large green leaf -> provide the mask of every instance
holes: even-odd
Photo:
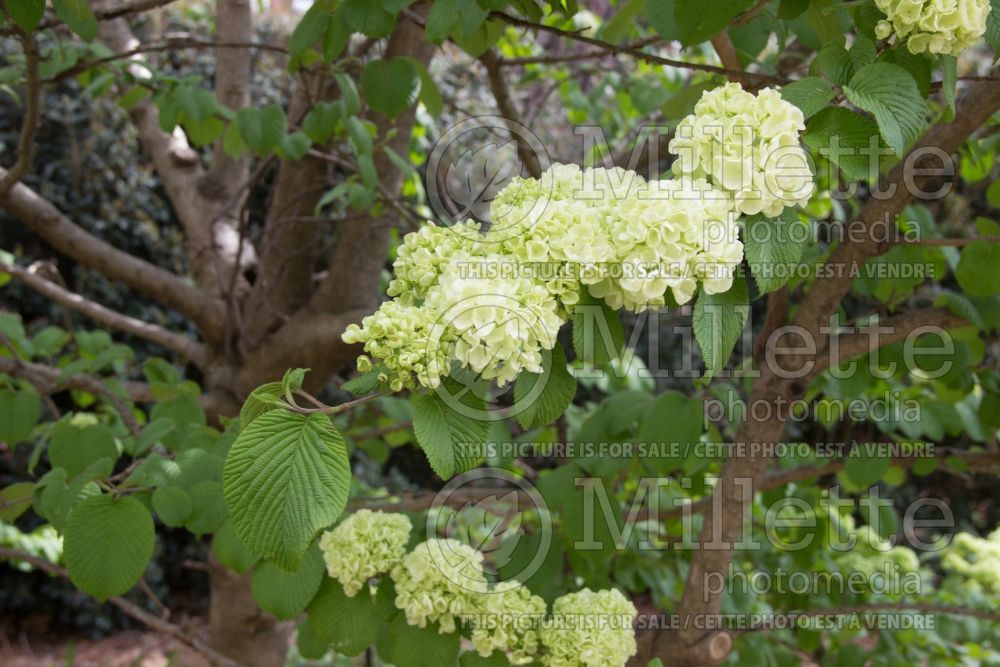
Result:
[[[225,498],[237,533],[246,548],[261,559],[270,560],[287,569],[297,569],[309,544],[317,532],[333,523],[345,506],[350,483],[350,471],[343,437],[332,426],[328,417],[320,414],[303,415],[284,410],[273,410],[257,418],[243,430],[231,448],[225,462],[223,477]]]
[[[0,391],[0,440],[10,445],[15,445],[27,439],[30,435],[41,414],[41,402],[38,394],[31,390],[21,391],[15,391],[4,389]]]
[[[45,4],[45,0],[15,0],[7,4],[10,14],[14,21],[20,28],[26,32],[32,32],[39,23],[44,14]]]
[[[408,624],[404,615],[399,613],[390,624],[383,626],[376,639],[376,648],[380,657],[398,667],[454,667],[458,657],[460,636],[457,632],[441,634],[436,624],[430,624],[423,628]]]
[[[322,642],[330,645],[339,653],[349,656],[355,656],[361,653],[371,645],[382,622],[377,612],[373,597],[365,586],[353,597],[346,596],[339,582],[330,577],[323,580],[319,591],[308,607],[308,626],[314,635]]]
[[[985,38],[987,42],[991,47],[996,57],[1000,58],[1000,0],[991,0],[991,10],[987,18],[987,29],[985,34]]]
[[[784,213],[776,218],[755,217],[747,220],[747,228],[745,236],[745,253],[759,291],[764,294],[777,290],[786,283],[800,260],[807,232],[805,227],[797,218],[795,213],[787,209]]]
[[[753,0],[705,0],[701,2],[692,2],[688,0],[646,0],[646,20],[664,39],[671,40],[677,39],[687,46],[708,40],[724,30],[732,19],[751,6]]]
[[[690,452],[690,447],[699,441],[704,429],[703,407],[701,401],[676,391],[666,391],[646,407],[641,419],[637,438],[640,443],[661,443],[668,446],[649,449],[650,453],[659,455],[652,458],[659,471],[666,473],[682,464]]]
[[[828,160],[839,167],[850,180],[867,180],[877,176],[878,170],[872,168],[869,152],[873,141],[877,148],[879,144],[879,128],[870,118],[850,110],[838,107],[821,109],[807,124],[807,131],[801,139],[817,156]]]
[[[421,88],[421,79],[419,71],[408,58],[395,58],[391,60],[372,60],[366,64],[362,77],[362,91],[366,102],[374,110],[394,118],[416,102]]]
[[[86,0],[52,0],[52,4],[58,15],[67,25],[70,29],[84,40],[89,41],[97,37],[98,29],[97,21]]]
[[[279,146],[286,130],[286,117],[281,105],[272,104],[260,109],[249,107],[240,110],[236,117],[236,124],[241,136],[247,145],[259,155],[268,154]]]
[[[809,76],[785,86],[781,89],[781,94],[784,99],[798,107],[806,118],[811,117],[824,108],[833,100],[835,94],[831,85],[819,77]]]
[[[477,453],[488,436],[489,423],[474,416],[458,411],[436,393],[413,396],[412,401],[414,410],[413,425],[416,438],[436,474],[444,480],[476,466],[481,458]]]
[[[176,486],[167,486],[156,489],[152,494],[151,501],[154,510],[162,522],[168,526],[182,526],[191,515],[194,508],[194,504],[191,495],[185,490]]]
[[[113,436],[110,430],[102,424],[92,424],[81,427],[69,422],[61,422],[54,428],[49,446],[49,457],[53,467],[61,467],[66,469],[69,478],[75,477],[95,461],[101,458],[109,459],[113,463],[118,457],[118,450]]]
[[[596,367],[602,366],[619,357],[624,346],[624,335],[618,314],[603,301],[593,297],[584,289],[580,302],[574,310],[572,333],[573,347],[577,358]]]
[[[526,429],[542,426],[553,422],[562,414],[574,398],[576,390],[576,379],[567,369],[566,353],[558,343],[544,361],[542,372],[538,374],[525,372],[521,373],[515,382],[514,393],[518,422]]]
[[[215,555],[223,565],[237,573],[243,573],[255,564],[258,560],[241,544],[230,519],[227,519],[215,533],[213,537],[212,548]]]
[[[967,245],[961,252],[960,259],[955,271],[957,280],[964,291],[973,296],[991,296],[1000,292],[1000,248],[1000,244],[982,240]]]
[[[706,367],[706,378],[710,378],[722,370],[725,366],[742,331],[749,313],[749,303],[747,283],[741,278],[737,278],[730,289],[726,293],[710,295],[703,291],[699,293],[694,307],[693,320],[694,333],[701,350]]]
[[[251,591],[254,599],[260,607],[282,620],[289,620],[298,615],[309,603],[319,589],[325,572],[325,564],[320,550],[315,545],[306,552],[299,568],[293,572],[288,572],[269,562],[261,563],[254,572],[251,582]]]
[[[107,495],[97,495],[85,499],[78,503],[69,514],[64,539],[64,558],[71,579],[78,588],[100,600],[125,593],[140,579],[152,555],[155,540],[154,523],[148,511],[137,499],[129,497],[114,498]]]
[[[848,100],[856,106],[873,114],[884,139],[898,156],[903,156],[907,146],[919,136],[925,124],[926,104],[920,93],[916,82],[908,71],[897,65],[881,62],[865,66],[856,72],[844,90]]]
[[[0,521],[12,523],[25,511],[31,506],[35,485],[31,482],[17,482],[0,490]]]

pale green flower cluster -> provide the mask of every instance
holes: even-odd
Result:
[[[607,667],[622,666],[638,651],[632,626],[636,613],[634,605],[620,592],[614,589],[595,592],[587,589],[578,592],[565,595],[555,600],[551,617],[542,628],[541,638],[544,649],[540,660],[549,667]]]
[[[974,586],[992,594],[1000,594],[1000,528],[984,539],[966,532],[961,532],[957,534],[941,560],[942,569],[967,577]]]
[[[319,543],[329,575],[339,581],[348,597],[356,595],[369,580],[378,575],[390,572],[398,565],[404,556],[412,527],[409,518],[402,514],[362,509],[352,514],[332,530],[328,531],[321,536]]]
[[[900,575],[919,572],[920,566],[918,555],[911,549],[900,545],[892,546],[890,542],[881,538],[870,526],[862,526],[856,533],[857,540],[852,550],[836,555],[835,560],[843,570],[849,572],[859,572],[869,577],[878,573],[896,573]]]
[[[990,7],[989,0],[876,0],[876,6],[888,17],[876,24],[875,35],[882,40],[893,34],[900,40],[905,39],[908,50],[916,55],[928,51],[934,54],[948,54],[956,56],[963,50],[975,44],[985,34]]]
[[[671,152],[679,156],[674,165],[675,174],[683,178],[706,179],[734,196],[736,209],[743,214],[763,214],[771,218],[779,215],[785,206],[806,205],[813,191],[813,177],[806,154],[799,142],[799,134],[805,129],[804,118],[799,108],[783,99],[777,89],[765,88],[755,95],[742,89],[738,83],[728,83],[721,87],[705,92],[696,105],[693,113],[681,121],[669,146]]]
[[[476,611],[481,594],[488,588],[483,568],[483,554],[471,547],[454,539],[431,539],[416,546],[391,572],[397,591],[396,606],[403,611],[409,624],[424,627],[430,622],[437,623],[441,634],[455,632],[459,620]]]
[[[727,291],[743,255],[732,195],[701,178],[647,182],[633,172],[617,169],[581,169],[574,165],[554,165],[538,179],[514,179],[491,202],[492,222],[487,232],[471,221],[443,229],[430,223],[405,237],[394,262],[395,277],[387,290],[393,298],[359,325],[350,325],[342,336],[345,342],[363,344],[367,355],[357,361],[363,373],[379,363],[385,369],[380,379],[394,391],[419,386],[436,388],[455,362],[502,386],[514,380],[522,371],[541,372],[542,353],[553,348],[560,326],[571,317],[584,289],[616,310],[623,307],[634,312],[666,305],[668,291],[677,304],[689,303],[700,285],[708,294]]]
[[[505,232],[500,244],[502,253],[521,265],[540,265],[561,267],[553,276],[547,276],[546,286],[568,313],[578,301],[582,286],[616,310],[623,307],[634,312],[665,305],[668,289],[679,305],[692,300],[700,280],[708,294],[727,291],[743,254],[732,199],[728,194],[709,185],[704,179],[668,180],[647,182],[635,173],[620,169],[581,169],[574,165],[557,165],[542,177],[540,188],[550,195],[545,209],[537,210],[522,195],[530,178],[512,184],[498,195],[491,209],[494,220]],[[553,172],[559,174],[554,188],[546,184],[546,177]]]
[[[522,664],[530,661],[538,654],[540,646],[540,630],[547,610],[545,602],[541,597],[534,595],[522,584],[516,581],[505,581],[497,584],[486,594],[482,596],[476,612],[470,639],[475,650],[483,657],[487,657],[497,650],[506,652],[512,664]]]

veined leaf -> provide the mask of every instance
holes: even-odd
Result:
[[[350,473],[345,445],[342,436],[332,426],[328,417],[320,414],[302,415],[284,410],[272,410],[256,419],[244,429],[231,448],[225,462],[223,476],[225,500],[240,540],[250,552],[262,559],[275,561],[279,566],[291,570],[298,567],[310,542],[318,531],[330,525],[343,512],[350,484]]]
[[[726,293],[710,295],[703,291],[699,293],[694,308],[693,321],[694,333],[702,352],[706,367],[706,378],[709,379],[724,368],[743,329],[749,313],[749,303],[747,283],[741,278],[737,278],[730,289]]]

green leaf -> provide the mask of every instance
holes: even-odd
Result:
[[[943,55],[941,58],[942,82],[942,94],[945,100],[948,111],[945,116],[945,120],[949,121],[954,118],[957,80],[957,60],[955,56]]]
[[[781,94],[784,99],[798,107],[806,118],[811,117],[824,108],[833,100],[835,93],[831,85],[819,77],[809,76],[785,86],[781,89]]]
[[[856,106],[873,114],[884,139],[898,156],[902,156],[907,148],[920,134],[925,124],[926,106],[915,81],[909,72],[899,66],[883,62],[868,65],[858,70],[844,90],[848,100]]]
[[[690,452],[689,448],[699,441],[705,425],[701,401],[670,389],[657,397],[644,410],[641,418],[637,438],[638,442],[678,444],[677,457],[669,456],[672,451],[663,450],[664,455],[657,461],[660,471],[666,473],[682,464]]]
[[[258,417],[273,409],[280,407],[280,397],[284,394],[282,382],[271,382],[258,387],[250,393],[240,411],[240,422],[244,429]]]
[[[722,32],[733,18],[750,7],[752,0],[707,0],[703,2],[691,2],[687,0],[646,0],[646,18],[649,23],[664,39],[681,41],[683,45],[690,46],[707,40]]]
[[[213,535],[212,547],[213,551],[218,560],[225,566],[238,574],[242,574],[255,564],[257,560],[243,545],[239,540],[231,520],[227,519]]]
[[[45,4],[45,0],[15,0],[7,4],[11,16],[16,24],[26,33],[32,32],[41,20],[44,14]]]
[[[284,159],[293,160],[298,160],[305,156],[311,147],[311,139],[303,132],[293,132],[295,133],[283,135],[280,145],[280,154]]]
[[[435,473],[442,479],[448,479],[477,465],[481,458],[476,453],[488,436],[489,426],[488,422],[459,413],[436,393],[415,395],[411,399],[414,411],[413,423],[416,439],[425,453]]]
[[[706,367],[706,379],[710,379],[724,368],[741,334],[749,313],[748,286],[743,278],[737,278],[730,289],[726,293],[710,295],[701,290],[694,305],[693,322],[695,337],[701,350]]]
[[[323,659],[330,652],[330,647],[319,638],[315,634],[309,626],[307,622],[301,622],[297,628],[296,633],[296,643],[298,651],[302,658],[307,660],[318,661]]]
[[[64,540],[64,558],[70,578],[78,588],[102,601],[128,591],[141,577],[153,553],[155,536],[153,520],[146,508],[137,500],[131,497],[114,498],[106,495],[98,495],[84,499],[73,508],[68,517]]]
[[[350,473],[346,449],[342,436],[332,426],[328,417],[320,414],[302,415],[283,410],[273,410],[259,417],[246,426],[232,446],[226,459],[223,475],[225,497],[233,522],[241,541],[251,553],[265,560],[274,560],[280,567],[297,569],[309,544],[318,531],[332,524],[344,509],[350,484]]]
[[[86,41],[90,41],[97,37],[98,29],[97,21],[86,0],[52,0],[52,4],[58,15],[74,33]]]
[[[515,381],[514,394],[517,420],[523,428],[528,429],[542,426],[552,423],[562,415],[575,396],[577,383],[575,378],[567,369],[566,354],[561,345],[557,344],[553,350],[543,357],[543,368],[541,373],[522,372]]]
[[[279,146],[286,130],[286,117],[283,109],[278,104],[272,104],[260,109],[249,107],[240,110],[236,117],[236,124],[242,138],[249,147],[256,153],[260,155],[268,154]]]
[[[963,248],[955,274],[959,284],[965,292],[973,296],[990,296],[1000,293],[1000,244],[984,240],[980,240],[967,245]]]
[[[69,478],[73,478],[98,459],[105,458],[113,463],[118,457],[118,450],[110,430],[102,424],[92,424],[81,427],[65,421],[60,423],[54,428],[49,447],[49,457],[53,467],[61,467],[66,470]]]
[[[391,623],[382,627],[376,638],[376,647],[379,657],[397,667],[454,667],[458,658],[460,635],[456,632],[441,634],[437,625],[432,623],[423,628],[409,625],[404,614],[398,614]]]
[[[33,500],[34,484],[30,482],[17,482],[0,491],[0,521],[12,523],[31,506]]]
[[[28,439],[41,414],[41,402],[37,393],[32,390],[15,391],[6,389],[0,389],[0,440],[12,446]]]
[[[997,57],[1000,58],[1000,0],[991,0],[991,10],[987,18],[987,27],[985,35],[985,39],[992,49]]]
[[[194,508],[194,504],[190,494],[182,488],[175,486],[167,486],[156,489],[153,493],[151,499],[152,506],[157,515],[165,525],[174,527],[183,525],[191,515]]]
[[[298,615],[308,605],[319,589],[325,573],[325,563],[318,547],[314,545],[307,552],[299,568],[293,572],[287,572],[273,563],[265,562],[258,566],[253,575],[251,582],[252,596],[259,606],[281,620],[289,620]]]
[[[501,650],[497,650],[487,657],[482,657],[477,652],[469,651],[462,653],[459,660],[459,667],[509,667],[510,663],[506,655]]]
[[[873,137],[876,148],[880,145],[878,126],[869,118],[850,110],[838,107],[824,109],[811,118],[807,125],[807,131],[801,139],[815,153],[838,166],[850,180],[867,180],[877,176],[878,170],[872,168],[870,156]]]
[[[310,111],[303,120],[302,129],[315,144],[324,145],[333,135],[341,119],[343,105],[329,102],[318,102]]]
[[[141,455],[158,443],[163,442],[168,435],[174,432],[176,427],[174,421],[168,418],[161,417],[150,422],[143,428],[136,440],[134,445],[129,453],[135,456]]]
[[[395,22],[394,15],[387,11],[377,2],[370,0],[346,0],[341,7],[341,11],[348,25],[355,31],[372,38],[386,37],[392,30]]]
[[[315,636],[322,642],[332,646],[336,652],[348,656],[355,656],[360,654],[371,645],[382,622],[377,613],[373,598],[365,585],[354,597],[348,597],[339,582],[331,578],[325,578],[317,594],[307,608],[308,617],[307,624]]]
[[[371,61],[366,64],[362,77],[362,91],[366,102],[372,109],[394,118],[416,102],[421,88],[421,78],[417,69],[408,58],[395,58],[388,61],[380,59]]]
[[[420,78],[419,97],[419,101],[424,105],[431,116],[437,118],[443,112],[443,99],[439,88],[432,78],[424,65],[418,61],[412,58],[408,59],[417,69]]]
[[[574,308],[572,333],[573,347],[577,358],[596,367],[600,367],[620,357],[624,344],[624,335],[618,314],[603,301],[596,299],[584,289],[579,304]]]
[[[193,513],[184,525],[188,530],[197,535],[213,533],[228,519],[228,512],[220,483],[213,480],[205,480],[192,485],[189,491],[193,504]]]
[[[848,456],[844,469],[844,476],[858,489],[866,489],[880,480],[890,465],[889,457],[874,455],[865,449],[862,444],[862,447],[851,452]]]
[[[795,213],[787,210],[781,216],[772,219],[759,217],[748,219],[745,237],[745,253],[756,283],[761,294],[767,294],[780,288],[788,281],[801,257],[807,233],[805,227],[798,219]]]
[[[289,56],[288,71],[295,72],[299,67],[303,53],[308,49],[316,45],[325,36],[331,23],[332,17],[324,3],[317,2],[310,7],[302,17],[292,34],[288,42]]]
[[[433,4],[426,17],[425,30],[427,39],[439,45],[446,38],[457,21],[462,0],[434,0]]]

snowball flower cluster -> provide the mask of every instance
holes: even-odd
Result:
[[[409,518],[402,514],[362,509],[352,514],[336,527],[321,536],[319,543],[329,575],[339,581],[348,597],[355,596],[369,580],[377,575],[390,572],[398,565],[404,556],[412,527]]]
[[[984,539],[967,532],[958,532],[941,561],[941,565],[944,570],[967,577],[971,581],[973,586],[991,594],[1000,594],[1000,528]]]
[[[542,629],[541,638],[545,650],[542,655],[542,663],[550,667],[599,667],[622,666],[638,651],[632,626],[636,613],[635,607],[623,594],[616,590],[593,591],[585,589],[578,592],[565,595],[555,600],[551,617]]]
[[[691,114],[681,121],[669,146],[671,152],[679,154],[674,166],[675,174],[683,178],[704,178],[733,195],[738,212],[751,215],[761,213],[771,218],[779,215],[785,206],[805,205],[813,191],[813,176],[804,150],[799,143],[799,134],[805,129],[804,118],[799,108],[783,99],[777,89],[765,88],[756,95],[746,91],[737,83],[728,83],[723,86],[704,93]]]
[[[471,644],[482,657],[488,657],[496,650],[507,652],[511,664],[522,664],[531,661],[540,649],[540,631],[546,612],[546,604],[542,598],[532,594],[522,583],[515,581],[505,581],[498,583],[483,596],[472,619]]]
[[[875,33],[878,38],[885,39],[894,33],[898,39],[905,39],[908,50],[916,55],[927,51],[931,53],[956,55],[974,44],[985,34],[987,18],[990,12],[989,0],[876,0],[876,6],[888,17],[876,24]]]
[[[856,533],[857,540],[854,548],[836,556],[835,560],[844,572],[859,572],[869,577],[877,574],[904,575],[918,573],[920,568],[919,558],[912,549],[900,545],[892,546],[890,542],[882,538],[869,526],[862,526]],[[848,528],[853,531],[853,521]]]
[[[454,632],[458,621],[476,610],[480,595],[488,588],[483,570],[483,554],[471,547],[454,539],[431,539],[416,546],[391,573],[396,586],[396,606],[403,611],[409,624],[424,627],[430,622],[439,624],[439,632],[443,634]]]

